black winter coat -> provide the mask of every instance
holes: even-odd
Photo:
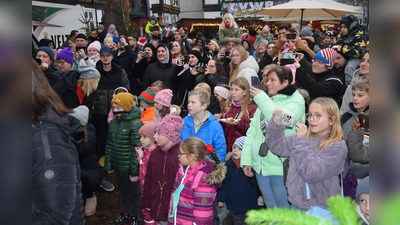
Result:
[[[97,101],[100,100],[96,90],[88,96],[85,95],[81,104],[78,97],[76,93],[77,81],[80,77],[80,73],[71,69],[70,71],[63,73],[61,79],[52,87],[55,91],[61,98],[65,106],[72,109],[78,107],[79,105],[84,105],[88,107],[90,111],[90,115],[93,110]]]
[[[50,110],[48,115],[39,116],[39,122],[35,123],[32,129],[32,224],[67,224],[76,225],[85,224],[84,209],[81,189],[82,187],[80,179],[81,173],[79,163],[77,148],[82,136],[76,134],[81,133],[80,122],[76,119],[72,117],[60,117],[54,111]]]
[[[296,85],[299,87],[304,89],[308,91],[311,99],[311,101],[319,97],[328,97],[333,98],[337,103],[340,108],[341,102],[341,97],[343,83],[339,78],[334,75],[332,70],[327,71],[319,74],[309,74],[304,68],[300,67],[296,71]]]
[[[172,90],[173,92],[172,104],[175,104],[179,106],[182,110],[182,112],[186,110],[187,108],[188,95],[191,90],[193,90],[196,84],[196,77],[201,76],[201,74],[197,75],[192,75],[189,66],[186,70],[182,70],[184,66],[177,66],[176,69],[174,77],[174,86]]]
[[[195,79],[199,81],[196,81],[196,84],[201,82],[205,82],[206,83],[210,86],[211,90],[211,94],[213,93],[215,86],[217,86],[219,84],[225,84],[229,85],[229,81],[227,77],[225,76],[221,76],[218,78],[216,78],[213,74],[209,73],[207,74],[203,76],[205,77],[201,76],[198,78]]]
[[[165,84],[166,88],[173,90],[173,83],[175,66],[176,65],[171,63],[171,53],[170,55],[170,62],[165,64],[161,63],[158,61],[149,65],[146,70],[143,78],[142,87],[146,89],[147,87],[151,86],[152,83],[158,80],[160,80]]]
[[[63,72],[59,70],[52,64],[44,71],[44,73],[51,87],[52,86],[54,85],[62,79],[62,76]]]
[[[112,68],[110,71],[106,71],[103,69],[103,65],[101,61],[96,62],[96,67],[98,71],[99,71],[101,75],[97,90],[97,94],[99,95],[99,100],[96,105],[94,109],[93,114],[104,115],[108,115],[111,108],[111,101],[113,97],[114,91],[117,87],[124,87],[130,90],[130,84],[128,79],[127,74],[124,69],[122,69],[118,62],[112,59]]]
[[[127,74],[131,74],[132,68],[132,64],[136,61],[137,57],[137,53],[135,53],[129,45],[129,44],[125,46],[125,52],[122,53],[118,55],[118,51],[113,51],[113,59],[117,61],[125,71]]]

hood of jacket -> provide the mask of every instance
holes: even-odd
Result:
[[[363,75],[360,73],[360,69],[358,69],[353,72],[353,77],[351,81],[351,84],[349,85],[353,85],[358,82],[364,79],[365,79],[365,75]]]
[[[221,185],[224,179],[227,172],[226,166],[225,165],[221,163],[217,164],[207,159],[204,160],[204,166],[198,170],[203,171],[209,174],[205,177],[205,181],[210,184],[217,185]]]
[[[83,134],[79,120],[71,116],[61,117],[52,109],[49,109],[47,113],[48,114],[43,114],[39,116],[39,121],[42,121],[48,123],[53,124],[61,129],[63,132],[71,137],[71,140],[77,148],[77,150],[80,144],[83,139]]]
[[[255,70],[256,73],[256,75],[259,69],[259,66],[257,62],[254,58],[253,56],[248,56],[248,58],[239,65],[238,73],[243,70],[246,69],[250,68]]]
[[[163,68],[167,68],[172,66],[172,55],[170,50],[168,46],[164,44],[161,44],[157,46],[156,51],[157,53],[158,49],[159,48],[163,47],[162,48],[166,49],[167,53],[168,61],[167,63],[163,63],[158,60],[158,56],[157,59],[157,64],[158,66]]]
[[[185,117],[184,116],[183,120],[186,126],[191,127],[195,126],[194,125],[193,116],[189,115]],[[213,122],[211,121],[217,120],[216,118],[211,112],[207,111],[206,111],[209,115],[207,119],[206,119],[204,123]]]

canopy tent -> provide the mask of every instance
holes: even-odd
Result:
[[[324,0],[293,0],[293,1],[279,5],[266,8],[252,14],[261,15],[267,15],[272,17],[295,18],[300,18],[300,29],[304,18],[310,21],[312,17],[315,20],[320,20],[320,18],[326,19],[329,18],[329,19],[341,17],[345,15],[352,14],[359,15],[363,11],[357,10],[352,6],[350,6],[332,1]]]

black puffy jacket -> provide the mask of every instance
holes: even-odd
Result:
[[[50,110],[47,115],[39,116],[39,122],[33,123],[32,134],[32,224],[67,224],[76,225],[85,224],[84,209],[81,189],[82,187],[80,179],[81,173],[79,163],[77,148],[81,140],[82,135],[76,135],[81,132],[80,123],[77,119],[70,117],[60,117],[54,111]]]

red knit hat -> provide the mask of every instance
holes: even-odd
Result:
[[[138,98],[139,103],[140,105],[140,101],[144,101],[147,104],[151,106],[154,106],[154,102],[155,92],[156,92],[154,88],[153,87],[149,87],[144,91],[142,92]]]
[[[151,120],[146,123],[139,129],[138,134],[141,135],[145,136],[153,140],[154,142],[155,138],[154,137],[155,133],[154,129],[157,123],[156,121],[152,120]]]

